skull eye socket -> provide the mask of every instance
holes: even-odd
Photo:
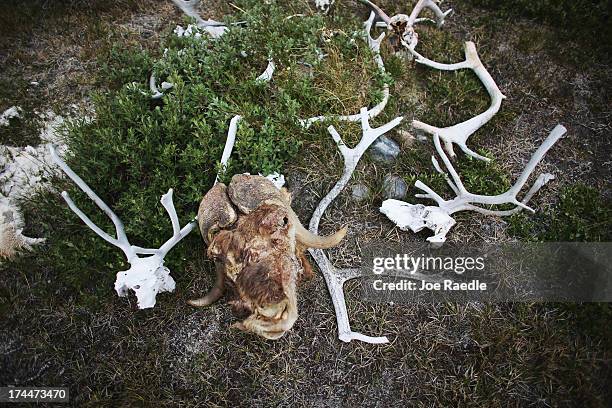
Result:
[[[283,217],[282,222],[283,220],[283,226],[287,226],[289,222],[289,221],[288,217]]]

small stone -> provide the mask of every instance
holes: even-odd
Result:
[[[402,146],[405,147],[409,147],[413,144],[416,139],[411,133],[406,130],[401,130],[398,132],[398,136]]]
[[[371,149],[371,156],[374,160],[387,163],[391,162],[399,155],[400,151],[400,147],[396,142],[389,138],[384,135],[382,135],[372,144]]]
[[[396,199],[400,200],[406,197],[408,189],[408,185],[401,177],[393,175],[388,175],[384,177],[383,185],[383,189],[384,195],[386,199]]]
[[[362,201],[368,197],[369,193],[369,188],[363,184],[356,184],[351,187],[352,198],[356,201]]]

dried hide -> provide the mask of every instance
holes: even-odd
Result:
[[[278,339],[291,329],[297,318],[297,285],[301,279],[312,275],[312,269],[303,252],[308,248],[329,248],[339,244],[347,231],[343,229],[328,237],[319,237],[305,229],[291,208],[290,194],[284,189],[277,189],[271,181],[262,176],[248,175],[235,175],[228,186],[218,183],[206,194],[200,205],[198,218],[201,234],[208,245],[207,256],[215,261],[217,278],[214,288],[203,298],[188,302],[195,306],[207,306],[221,297],[226,286],[232,289],[235,299],[230,301],[235,314],[248,317],[233,326],[242,330],[255,333],[267,339]]]

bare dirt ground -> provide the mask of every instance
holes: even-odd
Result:
[[[184,301],[207,290],[213,280],[211,276],[180,283],[175,294],[163,296],[160,307],[143,311],[135,310],[134,300],[117,299],[109,287],[109,303],[92,310],[66,302],[26,298],[29,284],[27,271],[15,271],[2,288],[4,330],[0,331],[0,385],[68,385],[75,406],[306,406],[321,407],[354,406],[605,406],[610,399],[610,349],[605,336],[592,336],[580,330],[571,311],[558,304],[378,304],[359,301],[360,283],[348,283],[346,290],[352,329],[373,335],[387,335],[392,341],[389,345],[345,344],[337,340],[335,315],[321,274],[301,287],[300,316],[292,332],[275,343],[229,330],[233,318],[227,306],[220,303],[203,310],[188,309]],[[612,68],[607,60],[592,60],[581,66],[566,61],[559,50],[582,46],[576,43],[556,42],[553,28],[526,19],[508,20],[458,1],[444,2],[455,11],[443,28],[459,44],[464,40],[476,41],[481,58],[507,98],[501,110],[509,113],[480,131],[470,143],[489,150],[502,170],[513,180],[554,125],[563,122],[569,134],[551,150],[537,172],[550,171],[558,177],[533,200],[534,206],[544,211],[556,202],[560,187],[579,182],[595,187],[610,199],[612,109],[609,84]],[[156,50],[160,39],[183,18],[169,1],[101,3],[94,8],[71,6],[67,10],[42,1],[31,7],[16,8],[0,19],[0,112],[12,105],[24,107],[24,118],[34,118],[34,112],[52,110],[62,114],[74,103],[75,114],[88,111],[89,93],[110,86],[96,74],[102,62],[97,57],[114,43],[133,44]],[[327,212],[320,226],[324,233],[348,224],[351,238],[344,247],[330,251],[330,259],[339,266],[352,264],[361,246],[371,241],[402,242],[426,237],[401,232],[377,211],[382,197],[379,186],[384,174],[404,172],[403,151],[397,164],[382,165],[366,158],[355,173],[354,181],[366,184],[374,192],[365,202],[355,203],[347,189]],[[288,184],[301,219],[308,220],[317,203],[339,177],[342,165],[330,138],[329,146],[305,146],[302,160],[288,168]],[[471,214],[459,217],[449,241],[510,241],[505,220]],[[407,116],[401,130],[409,130],[407,123],[421,112],[412,108],[427,101],[428,95],[420,90],[426,101],[413,101],[413,81],[397,81],[390,94],[404,93],[386,114]],[[1,144],[19,145],[36,144],[38,121],[31,119],[0,132]],[[218,1],[209,8],[212,19],[232,11],[231,5]],[[207,261],[202,258],[187,265],[194,277]],[[413,76],[424,71],[411,66],[404,75]],[[364,9],[352,4],[359,19],[366,15]],[[404,7],[386,2],[389,11]],[[450,116],[461,107],[447,106]],[[474,93],[487,100],[483,90]],[[431,152],[429,144],[418,148]]]

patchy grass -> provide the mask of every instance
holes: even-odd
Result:
[[[547,41],[546,48],[550,50],[560,58],[582,66],[595,56],[609,62],[612,49],[609,41],[599,41],[603,38],[611,38],[612,32],[610,21],[611,10],[609,1],[565,0],[550,0],[540,1],[518,0],[502,2],[491,0],[468,0],[472,5],[493,10],[501,19],[514,19],[525,18],[548,24],[555,32],[555,36],[539,37],[534,41],[534,36],[527,32],[524,39],[524,44],[529,47],[538,46],[539,41]],[[559,41],[573,41],[577,46],[567,47],[557,47]]]
[[[562,188],[558,203],[547,211],[532,215],[521,213],[512,216],[510,232],[522,240],[531,241],[576,242],[607,242],[612,240],[612,203],[604,198],[600,192],[591,187],[579,184]]]

